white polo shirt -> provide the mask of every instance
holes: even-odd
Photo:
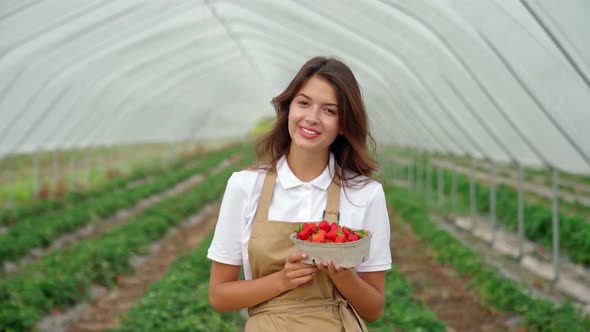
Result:
[[[226,264],[244,266],[244,278],[251,279],[251,271],[248,256],[248,243],[266,172],[262,170],[243,170],[232,174],[227,183],[214,236],[208,252],[209,259]],[[381,271],[390,269],[392,264],[389,244],[390,236],[390,225],[383,188],[379,182],[372,180],[361,187],[341,189],[340,200],[340,224],[351,228],[371,230],[374,234],[371,243],[370,258],[359,266],[358,271],[363,272]],[[322,214],[326,207],[327,197],[327,190],[331,182],[335,167],[335,157],[330,153],[329,163],[321,175],[310,182],[302,182],[293,174],[284,156],[277,162],[277,179],[269,210],[268,220],[293,222],[310,221],[316,222],[322,220]]]

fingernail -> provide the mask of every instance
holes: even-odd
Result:
[[[302,257],[307,257],[306,253],[302,253],[301,256]]]

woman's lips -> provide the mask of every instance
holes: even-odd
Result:
[[[299,131],[302,136],[306,138],[314,138],[319,136],[320,134],[320,133],[314,130],[306,128],[300,127],[299,126]]]

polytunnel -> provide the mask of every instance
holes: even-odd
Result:
[[[221,314],[210,307],[207,293],[211,264],[206,255],[226,185],[233,173],[255,164],[254,142],[272,127],[276,113],[270,100],[284,91],[303,64],[315,56],[334,57],[349,66],[359,83],[375,147],[371,152],[380,165],[373,177],[382,184],[390,219],[392,268],[385,273],[384,304],[379,319],[366,323],[370,330],[437,331],[590,331],[590,130],[590,2],[583,0],[459,0],[267,1],[198,0],[172,1],[122,0],[1,0],[0,5],[0,264],[0,329],[51,331],[176,331],[181,330],[226,331],[243,329],[248,315],[246,308]]]

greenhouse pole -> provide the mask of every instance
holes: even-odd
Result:
[[[491,168],[490,201],[490,213],[491,229],[492,233],[491,238],[491,245],[493,246],[496,240],[496,229],[497,225],[496,214],[496,183],[497,171],[495,163],[491,160]]]
[[[524,254],[524,245],[525,237],[524,224],[523,201],[523,174],[522,165],[518,162],[518,172],[517,174],[518,178],[517,182],[518,190],[518,212],[517,210],[518,218],[518,226],[519,248],[519,260]]]
[[[413,186],[414,188],[414,181],[413,177],[414,171],[414,165],[411,163],[407,163],[405,166],[407,171],[408,177],[408,189],[412,189]]]
[[[422,192],[422,157],[423,156],[419,155],[416,167],[416,191],[421,192]]]
[[[8,155],[5,159],[6,166],[5,171],[5,179],[7,191],[6,194],[6,206],[10,208],[14,206],[14,198],[13,196],[14,184],[12,180],[13,177],[12,172],[12,158],[14,158],[10,155]]]
[[[88,151],[83,155],[85,155],[84,160],[85,169],[84,170],[84,190],[88,189],[90,184],[91,161],[91,157],[92,151],[91,153],[91,148],[88,148]]]
[[[426,165],[426,198],[428,203],[430,203],[431,197],[432,186],[431,169],[430,158],[427,154],[426,157],[425,161]]]
[[[74,167],[75,159],[74,155],[74,151],[73,148],[70,152],[68,166],[68,181],[69,179],[68,188],[68,192],[70,191],[74,191],[75,189],[74,184],[74,180],[75,172]]]
[[[437,184],[438,198],[439,208],[443,209],[444,205],[444,190],[443,173],[442,175],[443,170],[442,167],[438,167],[437,170]]]
[[[58,167],[59,149],[57,148],[53,151],[52,156],[52,164],[53,184],[51,192],[51,197],[56,198],[57,198],[58,194],[59,186],[59,178]]]
[[[39,166],[39,153],[36,149],[33,153],[32,162],[32,168],[31,181],[32,179],[31,197],[33,198],[37,197],[37,196],[39,192],[39,179],[40,175]]]
[[[452,177],[451,192],[451,199],[452,211],[454,215],[457,215],[457,165],[456,160],[453,159]]]
[[[471,225],[471,229],[474,230],[475,228],[475,216],[476,212],[475,199],[475,163],[474,159],[471,155],[470,158],[470,162],[471,160],[470,167],[470,201],[469,203],[470,207]]]
[[[553,226],[553,254],[554,276],[554,280],[559,280],[559,269],[560,265],[559,254],[559,226],[558,203],[558,195],[559,177],[558,170],[554,167],[552,167],[552,177],[553,207],[553,216],[552,220]]]

